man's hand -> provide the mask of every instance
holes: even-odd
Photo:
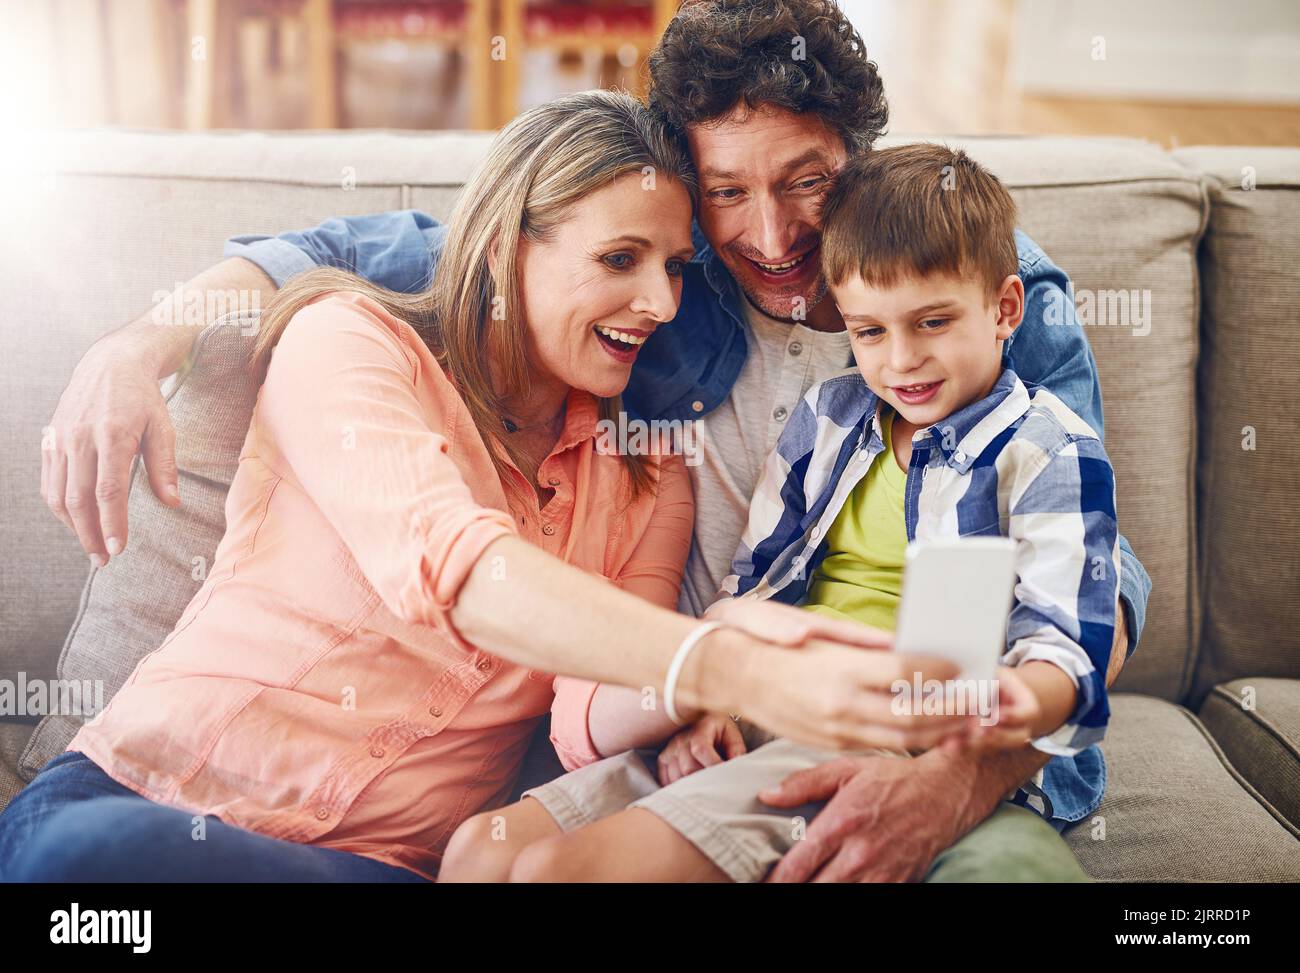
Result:
[[[742,755],[746,752],[746,746],[740,729],[736,722],[724,715],[708,714],[674,735],[658,756],[657,775],[661,786],[665,786],[696,771]]]
[[[830,801],[809,826],[805,838],[788,851],[767,879],[772,882],[908,882],[921,880],[936,856],[956,840],[949,823],[957,816],[955,792],[943,782],[927,778],[918,759],[887,756],[853,757],[845,757],[790,775],[776,788],[759,792],[760,800],[777,807],[795,807],[812,801]]]
[[[127,498],[131,464],[137,453],[143,456],[152,491],[165,505],[179,505],[173,429],[158,383],[157,368],[124,352],[117,344],[108,341],[91,349],[78,365],[43,435],[41,489],[49,509],[76,534],[93,565],[100,567],[125,548],[127,540]]]
[[[830,801],[807,829],[806,837],[784,856],[767,880],[775,882],[854,882],[917,881],[923,878],[937,856],[986,818],[1010,791],[1035,775],[1050,756],[1034,749],[981,756],[950,753],[939,747],[914,758],[884,756],[846,757],[788,776],[778,787],[760,792],[759,798],[773,807],[795,807],[812,801]]]
[[[199,274],[179,289],[171,292],[145,315],[95,344],[78,365],[42,438],[42,495],[53,514],[74,531],[93,564],[100,567],[127,545],[127,497],[131,464],[137,454],[142,455],[152,491],[167,506],[180,504],[174,443],[174,431],[157,382],[180,368],[204,322],[189,322],[190,308],[215,309],[214,294],[227,303],[231,294],[239,295],[240,307],[263,308],[275,291],[275,284],[259,266],[241,258],[228,258]]]

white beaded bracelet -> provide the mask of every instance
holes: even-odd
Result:
[[[683,721],[679,716],[675,706],[676,685],[687,657],[691,651],[706,635],[724,626],[717,622],[707,622],[696,627],[684,638],[671,661],[665,681],[664,692],[664,705],[666,714],[676,725],[682,725]]]

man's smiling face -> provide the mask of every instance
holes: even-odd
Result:
[[[817,116],[768,106],[749,111],[742,102],[720,121],[687,126],[688,143],[700,177],[701,199],[698,221],[708,241],[751,302],[763,312],[781,320],[798,320],[811,313],[828,292],[819,266],[820,206],[830,179],[848,158],[842,137]]]

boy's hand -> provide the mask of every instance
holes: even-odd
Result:
[[[982,719],[971,720],[965,731],[947,738],[941,746],[953,753],[988,753],[1004,750],[1021,750],[1029,744],[1035,736],[1034,728],[1043,721],[1043,712],[1039,699],[1033,690],[1014,668],[999,666],[996,675],[998,687],[997,722],[987,726]]]
[[[707,714],[672,737],[658,757],[657,774],[661,786],[666,786],[674,781],[704,768],[744,754],[747,749],[738,724],[727,716]]]

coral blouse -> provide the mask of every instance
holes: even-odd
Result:
[[[103,712],[79,731],[67,749],[82,751],[116,780],[146,797],[278,838],[354,852],[433,877],[451,832],[466,816],[507,799],[538,718],[551,709],[553,738],[568,767],[598,759],[586,725],[595,683],[528,670],[473,647],[456,632],[449,619],[459,588],[487,545],[510,533],[664,607],[674,608],[691,537],[694,502],[681,456],[651,457],[658,488],[627,503],[627,478],[620,457],[597,452],[597,399],[571,390],[561,437],[538,471],[538,483],[556,491],[542,508],[518,469],[509,470],[532,504],[511,503],[460,395],[413,328],[361,293],[338,291],[319,298],[293,316],[277,347],[259,396],[226,503],[227,527],[208,577],[162,645],[143,660]],[[502,584],[522,584],[502,563]]]

